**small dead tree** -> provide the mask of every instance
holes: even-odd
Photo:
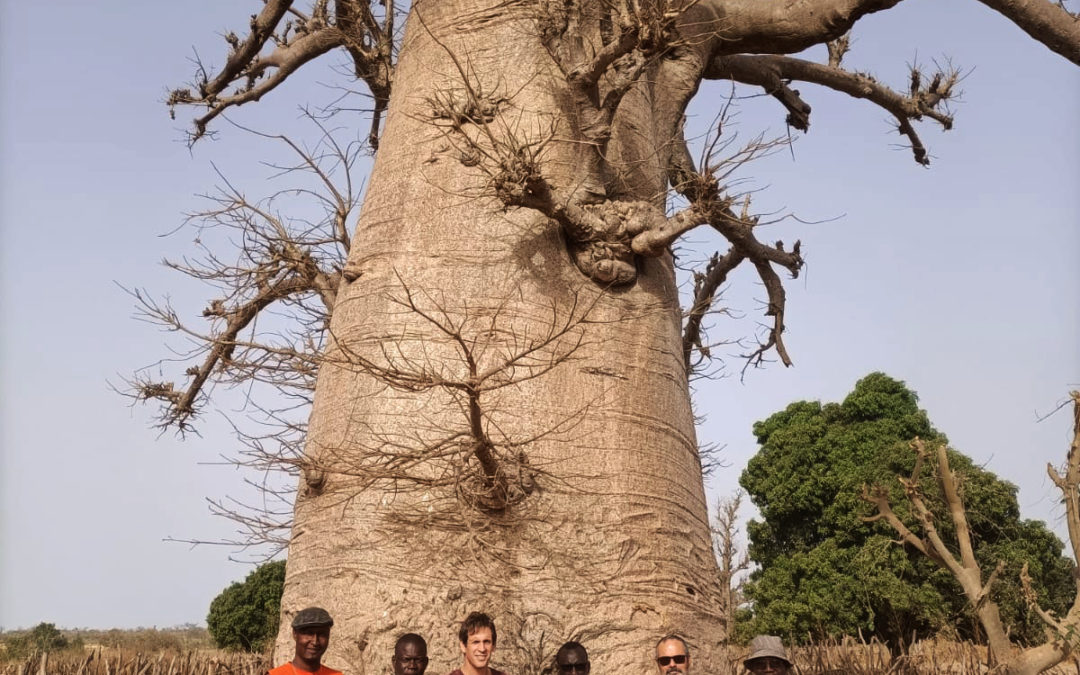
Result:
[[[910,478],[899,478],[923,534],[917,534],[897,516],[890,504],[887,490],[881,486],[864,486],[862,498],[876,507],[878,513],[865,519],[871,521],[885,519],[900,536],[902,542],[914,548],[951,573],[961,586],[985,633],[996,672],[1008,675],[1033,675],[1044,671],[1061,662],[1080,646],[1080,592],[1064,616],[1059,617],[1040,607],[1025,563],[1020,575],[1025,597],[1030,607],[1046,626],[1046,642],[1036,646],[1021,649],[1013,645],[996,603],[990,597],[992,587],[1005,567],[1002,560],[987,577],[976,557],[957,476],[950,470],[946,445],[940,444],[930,450],[920,438],[911,442],[917,458]],[[1080,392],[1071,392],[1074,426],[1064,476],[1050,463],[1047,468],[1050,478],[1062,492],[1074,560],[1080,560]],[[955,530],[957,554],[952,550],[935,525],[935,518],[920,488],[920,475],[927,460],[936,461],[936,473],[943,500]],[[1076,576],[1077,586],[1080,591],[1080,576]]]
[[[720,581],[723,594],[723,612],[726,619],[729,633],[734,625],[736,611],[743,600],[742,589],[746,579],[740,575],[750,568],[749,552],[744,547],[741,551],[738,539],[738,516],[745,493],[740,489],[730,496],[718,499],[712,532],[720,571]]]

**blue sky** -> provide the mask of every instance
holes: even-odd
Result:
[[[185,3],[59,2],[0,4],[0,469],[0,627],[13,628],[48,620],[67,627],[127,627],[202,622],[212,596],[251,568],[228,560],[231,550],[164,542],[166,538],[227,538],[232,526],[209,515],[205,498],[243,494],[242,475],[219,460],[236,445],[219,415],[211,415],[199,436],[182,441],[151,429],[151,410],[130,408],[106,383],[162,357],[165,335],[132,319],[132,302],[116,282],[170,295],[178,306],[197,313],[206,297],[158,264],[190,250],[191,232],[165,237],[214,185],[211,162],[254,195],[264,187],[266,147],[223,125],[221,137],[188,150],[183,142],[184,112],[173,122],[162,103],[167,89],[191,78],[193,48],[216,65],[224,53],[220,32],[242,28],[256,3],[193,0]],[[807,85],[798,87],[814,108],[811,130],[786,151],[746,168],[761,211],[791,211],[808,223],[788,221],[764,236],[803,241],[808,269],[788,286],[788,344],[796,367],[773,365],[739,381],[737,356],[727,359],[734,376],[696,384],[701,440],[725,445],[725,467],[709,481],[712,495],[729,494],[754,446],[749,426],[797,398],[841,399],[864,374],[879,369],[908,382],[953,445],[1020,487],[1021,511],[1064,531],[1044,464],[1062,460],[1070,432],[1066,414],[1036,422],[1080,384],[1080,157],[1080,72],[974,0],[911,0],[859,24],[847,63],[899,86],[906,82],[906,63],[948,57],[967,72],[953,132],[920,127],[934,158],[929,170],[915,165],[879,108]],[[332,99],[333,57],[233,118],[266,131],[304,133],[297,105]],[[746,318],[717,325],[712,335],[744,336],[754,331],[761,291],[749,270],[741,270],[724,299]],[[742,104],[736,128],[742,136],[786,134],[781,107],[760,96]],[[692,112],[706,122],[728,94],[726,85],[705,86]],[[681,249],[687,259],[707,255],[717,243],[697,234]]]

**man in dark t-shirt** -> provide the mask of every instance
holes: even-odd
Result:
[[[479,612],[472,612],[463,622],[460,628],[458,636],[464,658],[464,662],[460,668],[454,671],[449,675],[505,675],[505,673],[492,668],[488,664],[496,645],[496,630],[493,620],[486,614]]]

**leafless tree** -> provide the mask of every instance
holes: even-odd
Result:
[[[867,520],[884,520],[890,524],[905,544],[917,550],[951,573],[958,582],[985,632],[992,657],[997,663],[995,671],[1008,675],[1033,675],[1044,671],[1061,662],[1077,649],[1080,624],[1080,577],[1077,578],[1078,592],[1072,606],[1062,618],[1041,608],[1025,563],[1020,575],[1025,597],[1031,608],[1046,626],[1047,638],[1043,644],[1021,649],[1011,643],[1008,630],[1001,619],[998,606],[990,597],[992,586],[1004,570],[1004,561],[1000,561],[988,575],[984,574],[980,561],[976,559],[958,478],[950,469],[946,445],[940,444],[929,450],[920,438],[911,443],[917,459],[911,477],[900,479],[918,524],[909,527],[894,511],[883,487],[864,487],[863,499],[875,506],[878,513]],[[1061,491],[1074,560],[1080,560],[1080,392],[1072,392],[1073,440],[1068,451],[1064,475],[1051,464],[1046,467],[1050,478]],[[956,545],[952,546],[941,536],[920,485],[920,474],[929,460],[935,468],[940,490],[949,518],[955,529]]]
[[[750,568],[749,551],[739,545],[739,513],[745,493],[740,489],[730,496],[718,499],[714,518],[713,535],[720,572],[720,583],[725,592],[723,608],[729,629],[734,626],[736,611],[743,600],[742,589],[745,583],[745,576],[740,576]]]

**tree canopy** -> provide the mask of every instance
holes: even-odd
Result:
[[[277,634],[285,574],[285,560],[264,563],[249,574],[243,582],[233,582],[212,601],[207,618],[208,629],[218,648],[256,652],[262,651],[271,644]]]
[[[41,622],[25,633],[6,640],[2,654],[5,658],[16,659],[22,659],[36,653],[57,651],[71,647],[82,647],[81,640],[71,641],[58,629],[54,623]]]
[[[914,436],[938,444],[946,440],[918,407],[918,396],[902,383],[879,372],[861,379],[842,403],[796,402],[753,427],[760,448],[739,479],[763,519],[749,523],[750,555],[759,566],[745,592],[754,607],[739,631],[777,633],[804,640],[809,636],[874,635],[899,650],[907,639],[955,630],[956,637],[979,638],[972,613],[953,577],[918,552],[897,543],[894,531],[884,522],[866,522],[874,510],[859,497],[863,485],[880,484],[899,497],[903,492],[897,477],[910,475],[916,459],[908,444]],[[1042,522],[1021,519],[1014,485],[977,466],[961,453],[949,452],[950,465],[960,478],[977,556],[990,569],[1000,561],[1005,563],[992,598],[1000,604],[1002,616],[1019,642],[1042,641],[1042,625],[1026,609],[1017,575],[1026,561],[1043,605],[1057,612],[1067,608],[1072,598],[1071,561],[1062,556],[1063,544]],[[936,498],[931,508],[939,512],[943,505],[929,471],[924,492]],[[951,523],[942,517],[937,528],[947,530]]]

